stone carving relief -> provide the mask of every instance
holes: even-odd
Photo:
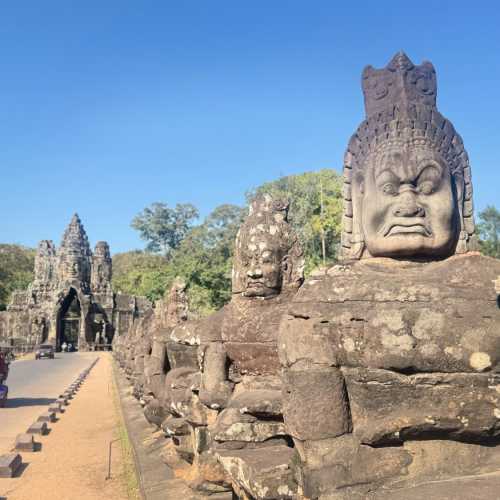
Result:
[[[363,87],[367,116],[349,142],[344,164],[344,212],[342,245],[345,258],[356,259],[371,256],[384,256],[445,257],[475,249],[475,231],[473,218],[472,187],[469,160],[461,139],[450,122],[439,113],[436,107],[436,85],[435,70],[430,62],[416,67],[403,53],[396,55],[386,68],[377,71],[370,67],[364,70]],[[378,86],[392,89],[386,93],[377,91]]]

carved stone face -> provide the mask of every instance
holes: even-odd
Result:
[[[69,270],[69,277],[72,278],[78,278],[79,272],[79,265],[77,261],[72,263],[71,264]]]
[[[258,241],[250,242],[247,248],[243,250],[243,263],[245,275],[244,280],[244,288],[243,295],[249,297],[268,297],[280,293],[282,282],[282,263],[279,248],[270,241],[263,238]]]
[[[443,158],[429,145],[424,142],[417,144],[392,141],[379,148],[377,153],[367,159],[371,164],[364,169],[364,175],[358,182],[359,195],[361,199],[361,224],[365,243],[370,255],[392,257],[405,256],[448,255],[452,252],[457,239],[457,204],[449,170]]]

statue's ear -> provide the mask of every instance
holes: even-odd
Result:
[[[464,226],[464,205],[465,183],[462,175],[454,174],[456,175],[451,175],[452,189],[454,189],[456,198],[456,202],[458,210],[457,218],[458,218],[457,224],[459,225],[458,240],[455,250],[455,253],[460,254],[467,252],[467,242],[468,236]]]
[[[351,258],[356,259],[360,259],[365,248],[364,241],[364,237],[361,222],[361,217],[365,185],[364,173],[361,171],[357,171],[353,177],[353,182],[351,191],[352,203],[352,217],[351,240]]]
[[[456,174],[451,176],[452,178],[452,182],[454,183],[456,191],[457,202],[459,209],[461,217],[462,217],[464,197],[464,179],[462,175]]]
[[[290,280],[291,268],[290,258],[288,254],[282,258],[281,262],[282,282],[289,282]]]
[[[359,192],[362,195],[364,195],[364,190],[365,190],[364,186],[365,182],[364,175],[363,173],[358,171],[353,177],[354,181],[354,190]]]
[[[283,273],[286,273],[289,267],[289,257],[290,256],[286,255],[282,258],[281,265],[281,269]]]

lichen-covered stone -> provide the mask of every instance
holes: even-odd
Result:
[[[214,426],[210,428],[210,432],[214,440],[223,442],[230,441],[236,441],[260,443],[277,436],[282,436],[286,435],[284,423],[278,420],[274,421],[270,420],[260,420],[255,416],[243,413],[236,408],[227,408],[220,413]]]
[[[295,497],[297,488],[290,465],[294,453],[293,449],[282,445],[257,449],[222,451],[218,454],[220,462],[233,481],[252,498],[263,500],[291,499]]]
[[[284,404],[284,413],[287,418],[287,430],[290,435],[300,440],[315,439],[321,439],[339,436],[350,431],[351,427],[349,409],[346,399],[346,394],[344,378],[338,368],[327,367],[313,370],[290,370],[285,373],[283,386]],[[328,397],[322,396],[328,393]]]

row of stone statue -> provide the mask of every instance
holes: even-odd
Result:
[[[500,275],[500,262],[476,253],[470,166],[461,138],[436,108],[437,85],[434,67],[427,62],[417,67],[401,52],[383,69],[365,68],[362,80],[367,117],[350,140],[344,163],[344,208],[341,263],[316,273],[303,282],[304,258],[301,246],[288,221],[288,203],[265,195],[255,199],[235,241],[231,301],[217,313],[199,320],[190,320],[184,284],[178,280],[163,301],[114,341],[115,356],[128,375],[151,423],[162,429],[168,439],[164,453],[165,461],[198,492],[217,498],[230,491],[241,499],[322,498],[326,499],[409,498],[408,491],[428,482],[494,471],[500,469],[500,373],[500,311],[493,281]]]

